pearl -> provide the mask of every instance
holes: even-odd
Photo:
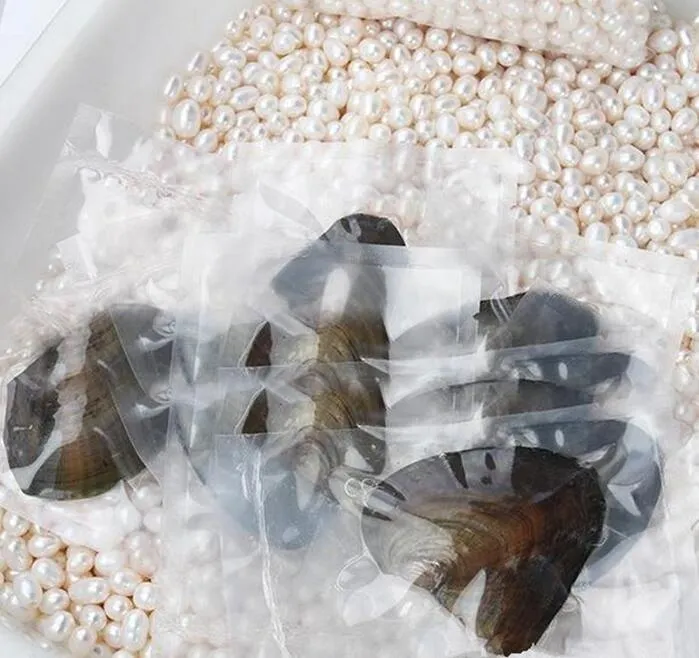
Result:
[[[54,588],[61,587],[65,581],[65,571],[58,565],[54,559],[48,558],[40,558],[35,561],[31,568],[31,572],[37,579],[40,585],[45,588]]]
[[[27,548],[30,555],[36,558],[49,557],[53,557],[61,549],[61,543],[59,539],[51,535],[38,534],[31,537],[27,543]]]
[[[11,512],[6,512],[2,520],[2,526],[9,536],[16,537],[20,537],[24,535],[29,531],[30,523],[25,519]]]
[[[70,598],[65,590],[57,588],[49,588],[43,593],[39,608],[40,612],[46,615],[50,615],[56,612],[67,609],[70,604]]]
[[[122,627],[120,623],[112,622],[108,622],[102,632],[102,637],[105,643],[110,647],[114,649],[120,649],[122,646]]]
[[[128,558],[124,552],[119,550],[113,550],[98,553],[95,558],[95,563],[94,565],[95,573],[100,576],[110,576],[117,571],[121,569],[126,565]]]
[[[107,616],[102,606],[92,604],[88,604],[83,606],[78,615],[78,620],[81,626],[91,628],[99,633],[105,628],[108,622]]]
[[[692,212],[691,208],[683,201],[677,198],[673,198],[663,203],[658,210],[659,217],[665,220],[671,224],[680,224],[685,221],[691,216]]]
[[[139,651],[144,647],[147,642],[150,624],[149,619],[145,612],[139,609],[135,609],[128,613],[122,621],[121,630],[121,642],[124,649],[134,652]]]
[[[107,590],[110,586],[114,593],[126,596],[132,596],[136,588],[142,581],[141,576],[133,570],[128,568],[123,568],[113,573],[109,578],[109,584]],[[103,592],[101,588],[99,593]],[[106,596],[102,600],[103,602],[106,598]],[[100,583],[100,588],[103,587]],[[85,601],[88,602],[94,602],[92,601]],[[102,602],[100,601],[93,601],[96,602]]]
[[[59,611],[45,618],[40,621],[38,627],[41,633],[50,641],[56,643],[62,643],[67,641],[76,627],[75,621],[72,615],[65,611]]]
[[[77,626],[72,632],[68,641],[68,647],[72,654],[76,656],[88,656],[97,642],[97,634],[94,629],[80,626]]]
[[[110,584],[105,578],[97,577],[81,579],[69,586],[68,592],[71,598],[76,602],[82,604],[92,604],[103,603],[109,595],[109,588]],[[121,571],[113,575],[112,578],[117,574],[124,573]]]
[[[186,99],[179,102],[173,109],[171,115],[171,122],[177,136],[181,138],[192,138],[197,135],[201,127],[201,109],[198,103],[191,99]]]
[[[67,551],[67,558],[66,569],[68,573],[75,575],[83,575],[92,570],[94,563],[95,553],[87,548],[71,546]]]
[[[595,147],[585,150],[582,156],[579,165],[581,170],[586,174],[592,176],[597,176],[603,174],[607,169],[610,160],[608,152],[601,148],[593,148]]]
[[[120,595],[110,595],[103,604],[104,610],[108,618],[114,621],[121,621],[129,611],[133,608],[133,604],[130,599]]]

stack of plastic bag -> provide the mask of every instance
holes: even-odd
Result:
[[[332,148],[290,158],[264,156],[232,210],[254,226],[242,234],[204,236],[189,242],[184,260],[173,397],[168,458],[165,578],[183,585],[163,609],[165,640],[211,641],[241,655],[287,656],[366,655],[456,656],[487,653],[580,656],[683,655],[695,642],[690,624],[697,574],[689,520],[676,513],[677,491],[689,486],[689,471],[676,466],[683,444],[682,428],[672,419],[671,374],[696,269],[683,261],[590,247],[573,240],[552,261],[515,246],[497,195],[488,195],[490,175],[455,178],[471,185],[446,186],[440,156],[417,151],[407,161],[430,163],[412,174],[424,183],[422,214],[411,219],[396,205],[398,179],[382,175],[387,164],[405,156],[385,151],[366,167],[366,154],[350,153],[341,159]],[[452,242],[440,242],[445,226],[455,232]],[[527,285],[517,292],[516,270]]]

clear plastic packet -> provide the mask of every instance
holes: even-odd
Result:
[[[590,655],[629,656],[647,643],[667,648],[670,656],[682,656],[694,640],[685,626],[688,600],[684,593],[697,583],[696,560],[687,561],[685,526],[668,518],[659,494],[661,462],[647,427],[586,412],[563,417],[540,414],[492,424],[460,439],[461,451],[442,454],[448,443],[424,449],[426,454],[416,460],[414,454],[384,480],[349,468],[335,470],[328,491],[311,479],[301,452],[280,468],[274,445],[281,437],[218,436],[212,444],[204,492],[212,497],[221,538],[221,584],[229,621],[228,640],[241,651],[264,651],[266,655],[317,656],[332,646],[340,655],[355,656],[379,649],[387,655],[460,655],[487,647],[493,654],[523,651],[535,642],[531,655]],[[655,596],[664,602],[651,618],[681,634],[668,644],[647,615],[629,618],[607,602],[651,601]],[[530,531],[541,544],[535,557],[527,557],[525,538]],[[555,454],[542,448],[562,433],[566,438]],[[511,505],[515,499],[519,512],[491,510],[488,505]],[[564,529],[547,545],[548,523]],[[570,547],[562,563],[556,555],[559,540]],[[523,595],[516,578],[526,574],[529,585]],[[629,500],[643,501],[641,519]],[[498,567],[498,561],[513,559],[518,566]],[[600,607],[608,614],[609,625],[601,624]],[[344,431],[330,437],[339,442],[348,439]],[[536,506],[545,505],[540,522]],[[501,535],[514,537],[504,545]],[[581,462],[566,456],[569,449]],[[420,494],[429,484],[435,491]],[[453,529],[462,523],[463,536]],[[275,456],[266,461],[266,448]],[[493,595],[502,603],[493,607]]]
[[[308,6],[323,13],[347,15],[362,18],[383,19],[397,17],[402,18],[394,29],[401,38],[415,28],[415,23],[435,26],[424,36],[434,50],[439,50],[439,44],[447,44],[447,30],[459,30],[470,36],[499,40],[537,50],[549,50],[606,62],[627,70],[638,66],[647,58],[646,42],[655,24],[657,4],[648,0],[627,0],[593,8],[579,0],[561,4],[537,2],[530,0],[515,4],[500,0],[486,4],[482,2],[450,0],[441,4],[419,1],[388,2],[367,0],[283,0],[293,10]],[[340,54],[345,43],[339,33],[333,51]],[[472,53],[479,43],[470,41]]]
[[[33,340],[3,362],[0,399],[3,439],[0,449],[0,481],[4,506],[68,540],[102,550],[109,549],[138,527],[140,515],[129,499],[129,483],[138,481],[144,471],[146,456],[134,446],[147,446],[152,454],[163,452],[169,416],[157,399],[155,381],[138,377],[131,358],[149,353],[141,328],[155,325],[158,310],[131,299],[119,278],[106,278],[100,282],[78,281],[61,293],[49,292],[38,295],[16,322],[15,331],[19,341],[31,336]],[[158,358],[169,363],[168,347]]]
[[[299,254],[315,251],[320,272],[339,258],[345,263],[368,265],[394,247],[397,232],[402,242],[438,247],[453,238],[477,245],[489,245],[480,252],[497,265],[487,282],[470,285],[464,318],[469,324],[485,286],[496,293],[506,286],[508,272],[498,266],[507,260],[496,256],[511,248],[513,233],[508,210],[514,195],[517,170],[508,154],[487,152],[433,153],[414,148],[381,148],[368,144],[348,145],[253,146],[240,148],[247,166],[238,170],[232,187],[240,191],[232,207],[235,216],[247,218],[244,233],[193,237],[185,250],[175,352],[182,357],[176,361],[172,379],[173,400],[194,400],[183,409],[176,404],[171,413],[170,437],[165,472],[166,525],[173,538],[185,537],[207,505],[215,503],[190,462],[212,455],[218,409],[210,407],[211,393],[217,389],[222,368],[239,369],[238,375],[255,366],[265,387],[275,365],[318,363],[318,335],[298,318],[307,320],[312,286],[282,289],[283,295],[269,295],[275,275],[286,266],[304,266]],[[188,565],[180,550],[165,540],[164,578],[183,585],[162,620],[163,635],[195,642],[190,629],[210,618],[211,610],[192,609],[190,584],[183,575]],[[436,295],[425,309],[409,309],[415,318],[425,319],[460,301],[464,293],[451,279],[451,286],[443,285],[445,298],[438,307]],[[358,340],[359,348],[348,351],[334,347],[343,342],[330,341],[323,362],[357,367],[367,341]],[[255,558],[244,550],[227,559],[224,539],[214,561],[216,571],[245,577],[232,566]],[[469,211],[458,225],[440,225],[447,206],[458,203]],[[247,639],[226,648],[234,653],[257,638],[252,621],[242,633]],[[464,267],[454,256],[438,263],[442,271]],[[403,252],[393,264],[404,278],[407,268]],[[215,518],[211,536],[223,538],[220,516]],[[366,311],[374,297],[369,294],[357,307]],[[226,615],[216,615],[220,625],[230,630]],[[396,336],[404,335],[409,326],[397,325]],[[502,242],[488,241],[498,233],[506,237]],[[331,231],[336,222],[341,234],[334,239]],[[418,267],[438,269],[432,261]],[[423,280],[413,275],[415,286]],[[354,250],[352,241],[363,246]]]

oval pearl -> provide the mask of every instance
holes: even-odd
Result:
[[[72,632],[68,641],[68,647],[72,654],[79,657],[88,656],[91,652],[97,641],[97,632],[92,628],[77,626]]]
[[[94,568],[97,575],[107,577],[126,566],[128,558],[125,552],[118,550],[113,550],[109,551],[101,552],[96,555]]]
[[[608,226],[600,222],[593,222],[586,227],[584,234],[585,239],[591,242],[608,242],[611,236],[611,232]]]
[[[56,643],[61,643],[66,642],[72,633],[76,626],[75,620],[71,614],[65,611],[59,611],[40,621],[38,627],[41,633],[50,641]]]
[[[27,544],[28,551],[34,558],[45,558],[52,557],[57,554],[61,547],[61,541],[55,536],[44,534],[38,534],[30,538]]]
[[[142,581],[141,575],[129,568],[123,568],[113,573],[109,579],[109,585],[114,593],[126,596],[132,596],[136,588]]]
[[[111,595],[106,600],[103,605],[106,614],[112,621],[122,621],[124,617],[133,607],[131,600],[121,595]]]
[[[686,221],[691,215],[692,211],[690,206],[680,199],[675,198],[669,200],[662,204],[658,210],[659,217],[667,221],[671,224],[679,224]]]
[[[688,250],[699,248],[699,229],[695,228],[691,228],[678,231],[672,234],[666,243],[677,252],[682,254]]]
[[[68,592],[71,598],[76,602],[80,604],[94,604],[103,603],[109,595],[109,582],[104,578],[94,577],[80,580],[70,585]]]
[[[192,138],[196,136],[201,128],[201,107],[197,102],[191,99],[185,99],[176,104],[172,111],[170,120],[173,129],[179,138]]]
[[[22,573],[15,577],[13,584],[14,592],[21,605],[28,608],[38,608],[43,598],[43,592],[40,584],[35,576],[30,573]]]
[[[145,582],[138,585],[133,594],[133,601],[136,607],[149,612],[155,609],[157,604],[157,589],[155,584],[151,582]]]
[[[645,160],[645,156],[640,150],[633,146],[629,145],[625,145],[612,154],[611,163],[614,168],[619,171],[636,171],[643,167]]]
[[[132,652],[139,651],[144,647],[147,641],[150,628],[150,624],[149,619],[145,612],[139,609],[135,609],[128,613],[122,622],[121,631],[121,640],[123,648]]]
[[[110,647],[114,649],[118,649],[122,647],[122,643],[121,632],[122,628],[120,623],[112,622],[106,623],[106,625],[101,635],[105,643]]]
[[[609,153],[605,150],[601,148],[592,148],[586,150],[583,154],[580,161],[579,166],[582,171],[588,175],[593,176],[597,176],[602,174],[607,170],[609,163]]]
[[[29,521],[14,513],[7,511],[2,518],[2,526],[9,536],[20,537],[24,535],[29,531],[30,527]]]
[[[70,546],[67,551],[67,556],[66,571],[71,574],[76,575],[83,575],[93,569],[95,554],[92,550],[82,547]]]
[[[68,609],[70,602],[70,598],[68,594],[65,590],[57,588],[52,588],[44,592],[39,607],[40,612],[47,616],[59,611]]]
[[[31,573],[35,576],[42,587],[47,588],[54,588],[61,587],[65,581],[65,573],[62,568],[58,565],[54,559],[50,558],[38,558],[31,567]]]
[[[92,604],[88,604],[83,606],[78,615],[78,620],[80,625],[94,629],[94,630],[99,633],[107,626],[108,620],[105,612],[102,606]]]

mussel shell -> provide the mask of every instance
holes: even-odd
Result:
[[[389,219],[356,213],[337,221],[321,236],[297,255],[279,271],[272,281],[272,290],[288,303],[290,311],[298,318],[316,327],[321,320],[323,297],[327,295],[329,282],[334,294],[333,304],[336,308],[335,315],[356,318],[366,316],[372,319],[381,318],[386,294],[386,285],[381,269],[361,261],[361,245],[406,246],[399,232]],[[344,297],[345,308],[341,310],[337,308],[339,297]],[[332,283],[334,275],[339,275],[336,285]]]
[[[495,426],[484,440],[486,444],[502,446],[536,447],[577,459],[581,463],[596,470],[605,495],[606,513],[604,534],[585,567],[582,579],[593,581],[605,573],[633,547],[634,541],[648,526],[655,512],[662,490],[661,459],[656,443],[653,438],[636,425],[617,419],[599,419],[591,417],[578,420],[565,420],[515,426],[506,423],[499,427]]]
[[[383,572],[410,578],[415,585],[429,591],[449,612],[456,613],[458,599],[478,572],[486,571],[486,587],[479,606],[477,630],[491,651],[505,655],[525,651],[538,641],[568,597],[571,588],[601,536],[606,505],[595,471],[578,465],[577,461],[545,450],[519,447],[483,449],[440,455],[410,465],[378,484],[365,501],[361,527],[365,544]]]
[[[543,291],[530,291],[524,295],[502,300],[486,300],[485,307],[481,304],[481,312],[478,317],[482,319],[481,326],[488,337],[486,343],[489,349],[496,349],[570,341],[586,338],[591,338],[599,334],[600,328],[598,317],[592,308],[562,293]]]
[[[85,498],[100,494],[114,487],[121,479],[133,477],[145,468],[136,444],[148,458],[163,449],[167,429],[167,408],[151,398],[155,380],[145,370],[143,379],[137,378],[127,352],[136,358],[141,344],[136,334],[153,323],[158,314],[155,309],[139,305],[122,305],[97,314],[90,323],[82,370],[64,375],[59,369],[63,339],[51,346],[8,385],[8,405],[4,434],[9,466],[22,491],[28,495],[60,500]],[[163,344],[151,350],[152,344],[146,335],[146,350],[151,353],[140,362],[155,364],[164,369],[164,364],[171,356],[171,346]],[[129,346],[124,345],[113,318],[126,330],[122,337],[130,340]],[[61,417],[69,426],[58,426]]]

